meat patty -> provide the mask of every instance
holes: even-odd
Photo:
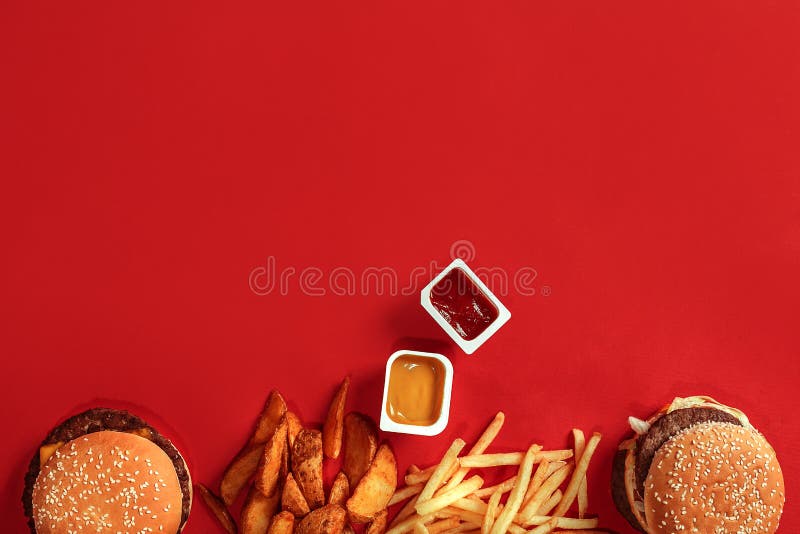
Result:
[[[191,503],[190,477],[183,459],[172,443],[142,419],[126,411],[101,408],[95,408],[83,412],[68,419],[49,433],[40,446],[62,442],[68,442],[87,434],[106,430],[128,432],[145,429],[150,433],[149,439],[165,452],[172,462],[178,477],[182,494],[182,512],[181,525],[185,524],[189,515]],[[22,500],[31,534],[36,534],[32,505],[33,488],[40,470],[40,458],[38,448],[30,463],[25,478],[25,485]]]
[[[625,484],[625,463],[628,450],[618,450],[614,456],[613,463],[611,481],[611,492],[614,503],[617,509],[633,528],[641,532],[646,532],[640,525],[631,508],[627,495]]]
[[[672,437],[681,431],[700,423],[711,422],[729,423],[741,426],[739,419],[728,413],[719,409],[704,407],[696,407],[676,410],[657,419],[646,434],[639,437],[637,441],[635,468],[637,491],[640,497],[644,495],[644,484],[654,457],[658,449]]]

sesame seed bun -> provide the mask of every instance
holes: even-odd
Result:
[[[652,533],[696,532],[709,533],[746,532],[756,534],[771,534],[777,530],[785,499],[784,479],[774,451],[764,437],[751,427],[719,422],[708,422],[695,425],[676,434],[658,449],[649,470],[644,489],[644,509],[648,531]]]
[[[82,436],[59,447],[41,468],[33,488],[32,501],[34,522],[38,534],[59,534],[83,530],[95,532],[156,532],[177,533],[181,527],[182,495],[180,484],[172,461],[163,450],[151,441],[135,434],[112,431],[101,431]]]

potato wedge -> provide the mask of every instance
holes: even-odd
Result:
[[[240,530],[241,534],[266,534],[272,519],[278,508],[280,497],[277,492],[270,496],[266,496],[262,493],[253,485],[250,489],[242,509],[240,521]]]
[[[345,506],[346,502],[349,497],[350,491],[348,479],[344,473],[340,471],[336,476],[332,484],[329,494],[328,503],[331,504],[337,504],[341,506]]]
[[[340,506],[333,504],[329,504],[315,510],[302,519],[295,530],[295,534],[342,534],[346,523],[346,511]]]
[[[344,410],[350,382],[350,378],[346,376],[333,398],[325,421],[323,427],[323,451],[326,458],[335,459],[339,456],[341,449],[342,442]]]
[[[243,448],[234,458],[224,472],[220,485],[220,496],[227,506],[231,506],[256,472],[260,461],[264,446],[274,432],[281,418],[286,411],[285,401],[279,392],[272,390],[258,419],[253,433]]]
[[[322,448],[322,436],[319,430],[302,429],[296,437],[292,450],[291,460],[292,472],[309,506],[313,510],[324,505],[323,475],[322,466],[323,455]]]
[[[293,476],[290,472],[286,477],[281,500],[282,510],[287,511],[298,517],[302,517],[310,512],[310,508],[297,483]]]
[[[388,444],[384,443],[378,449],[373,460],[368,469],[357,485],[347,503],[347,510],[350,518],[353,522],[362,523],[372,520],[381,510],[385,509],[397,486],[397,468],[395,456]]]
[[[385,509],[383,509],[374,516],[372,520],[367,526],[365,530],[365,534],[384,534],[386,530],[387,526],[388,516],[388,511]]]
[[[288,424],[286,418],[282,416],[281,421],[271,437],[266,444],[256,473],[255,486],[260,492],[266,496],[272,496],[276,491],[284,463],[284,456],[287,445],[287,434]]]
[[[268,534],[293,534],[295,522],[295,518],[294,515],[286,511],[282,511],[273,517],[272,521],[269,527]]]
[[[288,425],[288,441],[290,449],[293,445],[296,437],[299,432],[303,427],[302,423],[299,417],[293,412],[287,411],[285,415],[287,419]]]
[[[237,527],[231,515],[221,498],[218,497],[205,486],[197,483],[196,488],[202,499],[224,530],[229,534],[237,534]]]
[[[348,479],[351,488],[355,488],[368,468],[378,448],[378,432],[375,423],[368,416],[354,412],[346,414],[344,421],[344,440],[343,463],[342,469]]]

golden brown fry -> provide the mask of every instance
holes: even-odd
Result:
[[[455,488],[425,501],[418,500],[416,507],[417,513],[422,516],[435,513],[472,493],[483,485],[483,480],[480,476],[475,475]]]
[[[422,523],[418,521],[418,522],[414,523],[413,528],[413,533],[416,534],[429,534],[429,532],[426,526]]]
[[[272,521],[269,527],[268,534],[293,534],[294,530],[295,519],[294,515],[286,511],[282,511],[273,517]]]
[[[578,490],[577,501],[578,499],[578,517],[582,519],[585,515],[588,507],[588,489],[586,475],[580,483]],[[585,436],[582,430],[578,429],[573,429],[574,444],[575,458],[579,460],[582,455],[585,448]]]
[[[342,534],[346,523],[346,511],[340,506],[334,504],[330,504],[321,507],[313,511],[304,517],[297,526],[295,530],[295,534]]]
[[[344,417],[344,445],[342,471],[346,474],[351,488],[355,488],[368,468],[378,448],[378,430],[373,420],[367,416],[356,412],[351,412]]]
[[[526,507],[525,514],[520,514],[520,524],[527,525],[528,518],[536,512],[528,513],[532,510],[537,510],[549,497],[566,479],[572,471],[572,464],[566,464],[546,479],[528,503]]]
[[[273,434],[266,444],[256,473],[255,486],[264,496],[272,496],[276,491],[284,464],[287,444],[287,430],[288,426],[286,418],[282,417]]]
[[[420,493],[424,486],[421,483],[410,486],[406,486],[397,490],[392,497],[387,506],[391,506],[409,498]]]
[[[281,418],[286,411],[286,405],[284,399],[277,390],[273,390],[269,395],[264,407],[258,419],[253,433],[244,447],[234,458],[224,472],[220,485],[220,496],[227,506],[231,506],[241,492],[256,472],[260,461],[264,446],[276,429]]]
[[[418,522],[424,524],[432,521],[435,517],[433,514],[422,517],[416,514],[412,514],[411,516],[407,517],[390,528],[385,534],[403,534],[409,532],[414,528],[414,524]]]
[[[484,431],[475,444],[470,450],[468,454],[473,455],[483,454],[499,433],[505,421],[505,416],[503,412],[498,412],[491,422]],[[461,466],[445,486],[447,492],[461,483],[468,473],[469,468]]]
[[[431,477],[438,466],[438,464],[429,467],[423,470],[420,470],[413,473],[407,473],[404,479],[406,485],[413,485],[421,483],[426,483]],[[443,482],[447,481],[453,474],[457,472],[460,466],[459,462],[453,462],[452,464],[445,474],[442,481]]]
[[[349,496],[350,490],[348,480],[345,474],[340,471],[335,478],[330,489],[328,503],[331,504],[337,504],[344,507]]]
[[[585,477],[591,459],[601,438],[601,434],[595,432],[587,443],[581,457],[577,462],[573,475],[565,491],[562,500],[553,512],[554,516],[563,516],[569,508],[577,495],[580,484]]]
[[[323,450],[325,457],[335,459],[339,456],[342,444],[343,426],[343,422],[345,405],[350,382],[350,378],[346,376],[333,398],[322,430],[323,436]]]
[[[384,534],[387,527],[388,513],[387,509],[383,509],[375,515],[373,519],[368,524],[365,530],[365,534]]]
[[[525,516],[531,515],[535,513],[535,510],[529,508],[528,504],[532,499],[536,492],[547,478],[550,470],[550,461],[544,458],[537,468],[531,480],[525,495],[520,515]]]
[[[287,511],[298,517],[302,517],[310,512],[310,508],[292,473],[289,473],[286,478],[282,494],[281,503],[282,510]]]
[[[205,486],[197,483],[196,487],[202,499],[224,530],[229,534],[237,534],[237,528],[235,523],[227,508],[222,500],[214,494]]]
[[[435,468],[425,486],[419,495],[417,507],[419,511],[419,505],[424,502],[431,499],[436,491],[443,484],[445,475],[458,460],[458,455],[465,445],[465,442],[458,437],[451,445],[444,455],[441,461]]]
[[[408,466],[406,473],[407,475],[410,474],[418,473],[422,470],[416,465],[412,464]]]
[[[491,496],[495,490],[500,489],[502,494],[509,491],[514,487],[517,477],[515,475],[496,485],[482,488],[475,492],[473,495],[479,498],[483,498],[487,496]]]
[[[346,506],[351,522],[369,522],[377,513],[386,508],[397,486],[397,472],[396,459],[389,445],[384,443],[379,447],[369,468],[353,491],[351,496],[347,501]]]
[[[323,468],[322,437],[319,430],[302,429],[296,437],[292,450],[291,459],[292,473],[310,508],[314,510],[322,506],[325,500],[323,485]]]
[[[389,528],[393,528],[399,523],[409,517],[415,514],[415,506],[417,501],[418,495],[416,495],[408,501],[400,510],[395,516],[391,523],[389,524]]]
[[[552,510],[557,506],[563,496],[563,494],[560,489],[557,489],[544,504],[541,505],[534,515],[549,515]]]
[[[523,459],[517,474],[517,484],[509,495],[506,505],[500,514],[492,527],[491,534],[504,534],[509,528],[515,518],[523,500],[530,481],[534,461],[534,457],[542,448],[537,445],[533,445],[527,451]]]
[[[438,534],[455,528],[460,525],[460,518],[453,516],[437,521],[431,523],[426,526],[427,530],[429,534]]]
[[[494,523],[495,517],[501,496],[502,496],[502,488],[497,488],[491,496],[488,503],[487,508],[481,528],[481,534],[489,534]]]
[[[464,456],[459,460],[462,467],[477,468],[482,468],[509,465],[520,465],[525,453],[521,452],[512,452],[510,453],[500,453],[473,455]],[[568,459],[573,457],[573,451],[568,449],[563,450],[543,451],[536,454],[534,458],[534,463],[537,463],[546,458],[551,461],[559,461]]]
[[[278,492],[274,492],[271,496],[265,496],[253,484],[249,491],[242,509],[240,521],[241,526],[240,531],[241,534],[266,534],[271,521],[277,510],[280,499]]]

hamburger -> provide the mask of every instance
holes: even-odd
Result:
[[[32,534],[64,534],[78,532],[114,533],[123,532],[148,532],[176,534],[182,530],[188,518],[192,500],[192,484],[186,463],[172,443],[142,419],[125,411],[95,408],[69,418],[49,433],[30,462],[22,498],[24,510]]]
[[[774,450],[763,436],[753,428],[744,413],[704,396],[675,399],[648,419],[628,418],[634,435],[620,444],[614,460],[611,485],[613,499],[618,510],[636,530],[650,534],[673,533],[773,533],[777,530],[785,499],[783,476]]]

